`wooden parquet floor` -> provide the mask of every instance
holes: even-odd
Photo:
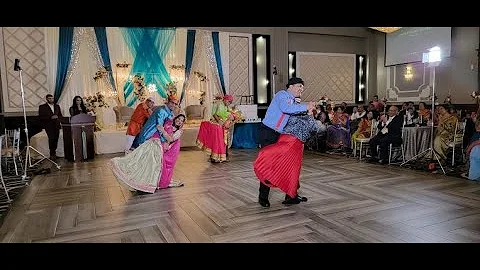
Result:
[[[45,175],[38,175],[16,200],[0,228],[0,242],[225,242],[448,242],[480,242],[480,184],[462,179],[420,172],[398,167],[364,163],[352,158],[331,155],[306,152],[302,169],[300,194],[309,198],[308,202],[290,206],[281,205],[284,195],[280,190],[272,189],[270,196],[271,208],[263,208],[257,203],[258,183],[252,168],[252,162],[257,155],[257,150],[232,150],[231,163],[211,164],[204,153],[194,150],[181,151],[173,178],[185,182],[184,187],[161,190],[153,194],[134,194],[119,185],[106,163],[111,156],[97,156],[94,161],[74,164],[62,162],[62,170]]]

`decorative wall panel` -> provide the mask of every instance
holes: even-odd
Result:
[[[234,96],[234,103],[239,104],[241,96],[247,96],[253,94],[251,93],[250,80],[253,79],[250,75],[251,70],[250,65],[250,40],[248,36],[232,36],[232,34],[229,38],[229,93]]]
[[[22,69],[22,75],[23,87],[25,95],[25,106],[27,112],[38,111],[38,106],[45,102],[45,96],[48,92],[53,94],[53,89],[49,90],[47,80],[48,73],[47,69],[45,53],[45,27],[2,27],[0,31],[0,39],[1,43],[0,48],[2,88],[3,98],[3,108],[4,112],[23,112],[19,72],[14,70],[14,61],[16,58],[20,59],[20,65]]]
[[[355,93],[355,54],[331,54],[307,52],[297,52],[296,63],[296,73],[297,77],[301,77],[305,82],[305,89],[301,99],[304,101],[318,101],[323,95],[327,95],[331,100],[337,103],[343,102],[354,103]]]
[[[430,80],[433,69],[428,67],[422,63],[411,63],[409,64],[405,64],[393,66],[387,68],[387,86],[386,97],[389,102],[406,102],[411,101],[415,102],[424,101],[431,101],[431,93]]]

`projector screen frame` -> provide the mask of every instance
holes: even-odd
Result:
[[[384,49],[385,47],[384,54],[384,67],[390,67],[403,65],[417,63],[422,63],[422,60],[409,62],[404,62],[396,64],[388,65],[386,65],[386,63],[387,57],[386,59],[387,53],[387,33],[385,33],[381,32],[384,34]],[[452,46],[453,42],[452,37],[453,27],[450,27],[450,56],[446,57],[442,57],[442,59],[452,57]],[[429,48],[425,49],[428,50]],[[401,30],[400,28],[399,30]],[[392,33],[394,33],[393,31]]]

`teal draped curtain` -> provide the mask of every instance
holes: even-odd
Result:
[[[180,99],[180,103],[183,100],[186,86],[188,79],[189,79],[192,65],[194,48],[195,44],[195,40],[196,30],[187,30],[186,52],[185,67],[185,78],[181,95]]]
[[[114,78],[113,78],[111,62],[109,55],[108,45],[107,41],[106,28],[104,27],[94,27],[96,37],[100,52],[104,65],[109,67],[108,71],[109,79],[110,82],[114,91],[116,91],[116,88]]]
[[[164,58],[172,43],[175,33],[175,28],[120,28],[126,43],[134,59],[129,76],[130,78],[136,75],[140,75],[144,77],[145,86],[151,84],[155,84],[159,95],[165,98],[167,95],[164,86],[172,81],[167,69],[164,64]],[[127,106],[132,106],[135,102],[137,98],[134,94],[133,82],[129,80],[124,84],[124,93]]]
[[[212,38],[214,51],[217,68],[222,89],[222,91],[224,95],[226,94],[226,90],[225,86],[224,79],[222,64],[220,51],[219,36],[219,32],[212,32]]]
[[[63,90],[70,61],[71,57],[72,44],[74,32],[74,27],[59,27],[59,44],[58,49],[57,68],[55,86],[54,95],[54,99],[57,103],[59,99]]]

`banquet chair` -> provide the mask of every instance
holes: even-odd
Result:
[[[130,120],[132,115],[133,115],[134,109],[127,106],[115,106],[114,108],[113,106],[114,113],[115,112],[117,124],[120,125],[126,126]]]
[[[395,145],[392,143],[389,144],[389,158],[388,163],[389,165],[392,164],[392,155],[393,151],[401,151],[402,161],[403,162],[405,162],[404,142],[404,135],[405,131],[404,130],[405,126],[405,122],[404,120],[402,127],[401,134],[401,138],[402,142],[398,145]]]
[[[367,152],[369,148],[367,147],[371,138],[377,133],[378,129],[377,124],[379,123],[374,119],[372,119],[372,124],[369,138],[356,138],[354,142],[354,157],[356,157],[357,149],[357,143],[360,144],[359,151],[359,160],[362,160],[362,153],[364,145],[366,146],[365,149],[365,155],[367,155]]]
[[[466,121],[459,122],[457,119],[456,124],[456,126],[454,134],[453,141],[449,143],[448,144],[448,148],[452,148],[452,167],[454,166],[455,162],[455,149],[460,146],[462,153],[462,161],[465,161],[463,141],[465,133]]]
[[[3,174],[2,169],[3,171],[2,162],[2,156],[0,153],[0,177],[1,183],[6,196],[7,201],[5,202],[9,203],[12,201],[9,195],[4,178],[3,179]],[[6,134],[4,135],[0,135],[0,152],[1,154],[2,153],[2,149],[4,144],[4,142],[6,139]]]
[[[23,167],[22,163],[20,159],[20,152],[19,148],[20,144],[20,128],[17,129],[9,131],[6,130],[5,137],[5,148],[2,152],[2,156],[3,154],[7,171],[9,171],[9,163],[13,163],[15,171],[15,173],[18,177],[19,174],[18,169],[18,165],[19,165]],[[9,142],[10,138],[8,137],[13,133],[11,144],[10,146]],[[17,163],[18,160],[18,164]]]

